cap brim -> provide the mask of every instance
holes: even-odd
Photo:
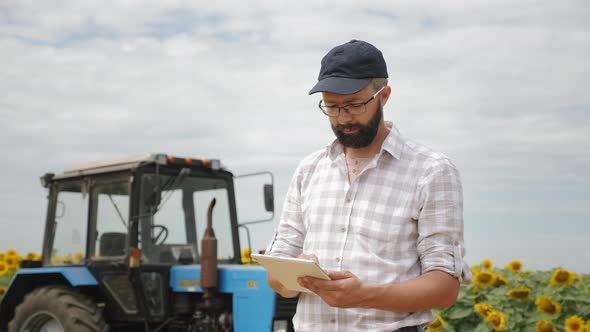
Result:
[[[368,85],[371,80],[370,78],[366,79],[358,79],[335,77],[329,77],[319,81],[309,92],[310,95],[319,92],[329,92],[339,94],[353,94],[361,90]]]

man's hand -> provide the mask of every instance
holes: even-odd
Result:
[[[454,305],[458,295],[460,286],[458,280],[448,273],[442,271],[434,270],[412,279],[398,283],[391,283],[379,285],[370,285],[363,282],[351,272],[346,271],[342,272],[331,271],[327,273],[332,280],[323,280],[311,277],[298,278],[299,283],[319,296],[330,306],[345,308],[368,308],[400,312],[413,312],[438,308],[447,308]]]
[[[297,291],[295,291],[287,289],[284,285],[271,275],[267,273],[267,281],[270,287],[277,293],[283,297],[287,298],[291,298],[295,297],[300,293]]]
[[[364,299],[367,296],[368,288],[361,280],[352,273],[348,271],[328,271],[328,275],[333,280],[324,280],[312,277],[302,277],[297,280],[301,285],[319,296],[329,305],[333,307],[348,308],[362,307]]]

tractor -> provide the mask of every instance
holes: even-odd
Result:
[[[0,304],[0,331],[17,332],[71,332],[102,331],[149,332],[182,331],[193,332],[224,331],[247,332],[292,330],[291,319],[295,311],[296,299],[286,299],[276,295],[266,282],[266,271],[259,266],[245,263],[249,258],[240,254],[247,248],[251,248],[249,224],[273,219],[238,222],[234,182],[235,176],[217,160],[182,158],[164,154],[151,154],[80,165],[57,175],[48,173],[41,177],[41,183],[49,192],[41,261],[22,261]],[[273,180],[271,172],[260,172],[245,176],[270,175],[271,183],[262,184],[261,193],[265,213],[274,215]],[[247,235],[247,247],[240,247],[240,234]]]

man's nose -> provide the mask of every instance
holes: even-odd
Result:
[[[352,121],[352,117],[348,112],[343,109],[340,109],[339,115],[337,116],[337,120],[339,124],[346,124]]]

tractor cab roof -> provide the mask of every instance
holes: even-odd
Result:
[[[217,171],[225,169],[218,159],[197,159],[173,156],[160,153],[154,153],[148,154],[131,156],[91,162],[77,165],[71,168],[67,169],[62,173],[57,175],[49,173],[41,177],[42,186],[46,187],[49,181],[90,175],[94,175],[133,169],[150,164],[155,164],[165,166],[185,167],[207,169]]]

